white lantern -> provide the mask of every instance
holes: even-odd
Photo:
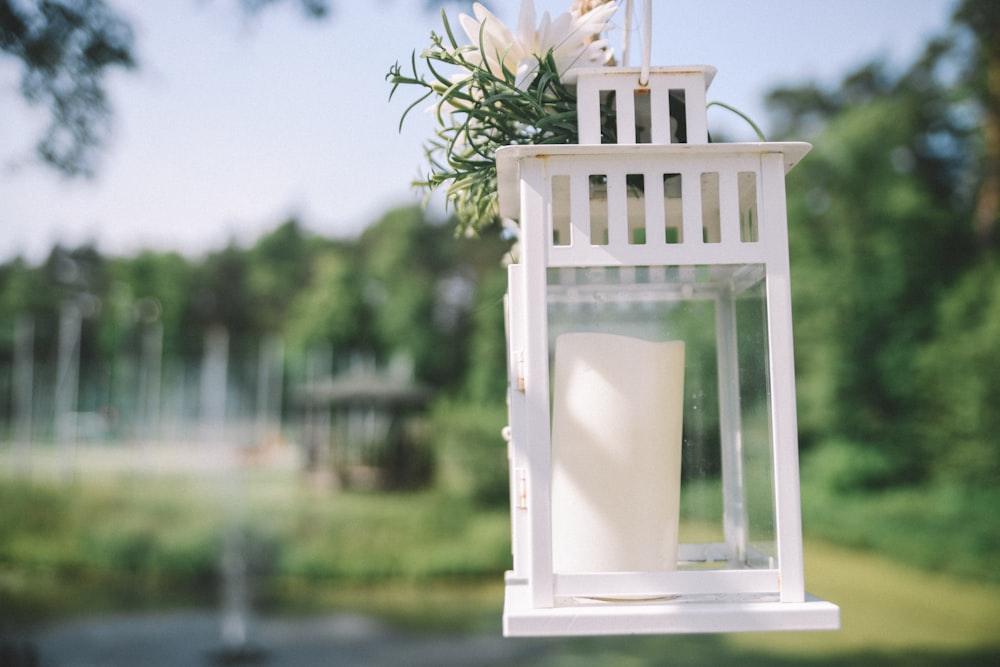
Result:
[[[504,147],[497,154],[501,214],[520,223],[520,260],[510,267],[507,306],[509,366],[509,448],[514,569],[506,575],[505,635],[557,635],[835,629],[839,624],[839,607],[807,595],[804,590],[785,191],[785,175],[811,148],[807,143],[707,143],[705,96],[714,68],[653,68],[642,86],[639,68],[604,68],[578,71],[580,145]],[[599,100],[615,103],[618,144],[601,144]]]

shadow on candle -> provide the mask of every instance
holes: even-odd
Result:
[[[572,333],[559,336],[555,344],[552,438],[552,511],[554,571],[563,573],[590,572],[666,571],[677,567],[684,368],[684,341],[652,342],[624,336],[598,333]]]

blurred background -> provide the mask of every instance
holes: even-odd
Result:
[[[749,664],[996,664],[1000,650],[1000,375],[1000,5],[991,0],[655,2],[653,64],[707,63],[720,69],[708,96],[747,111],[772,140],[810,140],[815,148],[788,178],[807,590],[842,605],[841,632],[523,641],[499,639],[504,569],[509,567],[503,312],[508,243],[497,234],[457,239],[441,203],[412,192],[432,120],[415,113],[398,129],[408,99],[388,100],[387,70],[429,44],[428,34],[469,4],[427,1],[226,0],[150,3],[91,0],[0,0],[0,665],[192,664],[191,659],[289,664],[713,665],[737,659]],[[708,114],[713,140],[754,140],[747,124],[717,107]],[[491,2],[491,9],[514,26],[519,2]],[[538,10],[566,11],[567,2],[545,0]]]

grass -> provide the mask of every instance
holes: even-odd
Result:
[[[218,593],[220,552],[227,536],[236,535],[242,540],[262,604],[294,610],[301,591],[325,587],[343,592],[389,581],[404,587],[434,582],[467,583],[500,576],[509,562],[509,525],[506,511],[480,509],[451,494],[432,491],[408,494],[320,493],[309,489],[293,471],[248,472],[236,477],[129,474],[92,477],[71,484],[0,482],[0,617],[38,619],[104,608],[99,592],[131,590],[124,598],[151,598],[167,591],[169,603],[201,603]],[[88,591],[84,596],[71,593],[76,589]]]
[[[502,571],[509,566],[509,525],[506,511],[484,509],[449,490],[402,494],[320,493],[309,488],[293,470],[190,476],[134,473],[86,475],[73,483],[0,481],[0,625],[32,624],[71,615],[139,609],[217,605],[219,556],[227,525],[247,541],[258,611],[269,614],[311,614],[343,609],[373,614],[413,631],[499,633],[502,598]],[[906,556],[879,555],[820,541],[806,543],[807,590],[842,606],[843,629],[839,632],[542,640],[523,665],[623,666],[665,664],[715,665],[738,660],[747,665],[977,665],[997,664],[1000,652],[1000,585],[913,567]],[[930,539],[937,551],[950,547]]]
[[[842,630],[833,632],[775,633],[690,636],[591,638],[555,642],[551,654],[531,665],[589,667],[677,664],[690,666],[732,664],[780,667],[799,665],[818,667],[839,665],[926,666],[947,664],[955,667],[996,665],[1000,656],[1000,588],[942,575],[934,575],[903,565],[894,559],[831,546],[823,542],[810,542],[806,544],[807,589],[842,606]]]
[[[963,485],[941,481],[871,490],[838,490],[838,486],[852,478],[850,452],[828,446],[806,456],[803,461],[803,518],[810,535],[859,549],[890,555],[896,560],[930,572],[944,572],[970,579],[1000,584],[1000,515],[994,508],[1000,506],[1000,487]]]

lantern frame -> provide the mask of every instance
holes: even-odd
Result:
[[[576,71],[580,145],[507,146],[496,151],[500,215],[519,222],[519,263],[509,266],[506,307],[509,387],[508,451],[510,472],[513,568],[506,576],[504,631],[505,636],[811,630],[839,628],[839,607],[808,595],[804,588],[785,186],[785,175],[811,148],[801,142],[708,144],[704,94],[714,75],[714,67],[653,67],[646,85],[637,85],[637,68],[601,68]],[[638,268],[652,273],[635,298],[657,300],[714,299],[719,367],[724,544],[681,545],[682,557],[704,558],[712,549],[744,555],[747,549],[740,442],[738,370],[732,362],[736,348],[731,316],[737,283],[762,283],[766,306],[767,372],[770,394],[770,435],[775,553],[766,566],[639,572],[559,573],[553,566],[549,305],[550,273],[578,269],[609,269],[631,277]],[[618,144],[601,144],[600,96],[616,96]],[[607,194],[607,221],[596,223],[590,200],[598,174]],[[676,240],[667,239],[660,228],[670,206],[677,206]],[[643,181],[643,198],[629,210],[629,178],[639,175]],[[742,198],[748,198],[757,217],[750,230],[740,214]],[[705,205],[714,196],[718,202],[715,226],[706,223]],[[686,279],[704,268],[722,278],[706,282]],[[687,142],[677,144],[676,123],[681,116]],[[707,196],[703,174],[715,174],[714,189]],[[644,231],[636,243],[635,226]]]

